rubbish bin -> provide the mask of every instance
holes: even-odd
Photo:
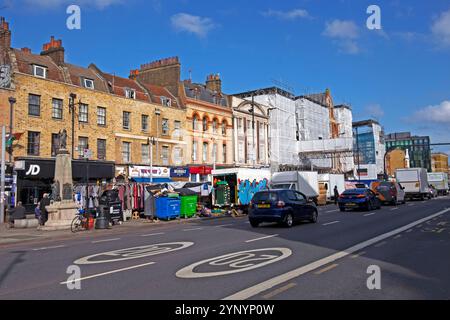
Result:
[[[95,224],[95,229],[109,229],[109,225],[111,218],[109,212],[109,207],[108,207],[102,205],[97,212],[97,216]]]
[[[158,197],[160,198],[156,198],[156,217],[159,219],[164,220],[168,220],[175,219],[180,217],[181,202],[179,198],[171,197]]]

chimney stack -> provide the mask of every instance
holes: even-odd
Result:
[[[178,57],[172,57],[160,60],[149,63],[142,65],[140,69],[136,78],[145,83],[164,87],[168,89],[174,96],[178,97],[180,95],[178,94],[181,72],[181,65]]]
[[[208,76],[206,82],[206,88],[214,92],[216,92],[220,94],[222,93],[222,82],[219,74],[212,74]]]
[[[139,75],[139,70],[135,69],[137,70],[131,70],[130,73],[129,78],[132,80],[136,80]]]
[[[4,17],[0,17],[0,59],[3,59],[3,62],[6,58],[7,52],[10,50],[11,46],[11,32],[9,28],[9,23],[7,22],[6,21]]]
[[[30,48],[25,47],[21,49],[21,51],[27,53],[31,54],[32,53]]]
[[[43,50],[40,54],[44,56],[48,56],[58,65],[63,65],[65,61],[65,51],[62,45],[62,40],[55,40],[54,36],[52,36],[50,42],[43,45]]]

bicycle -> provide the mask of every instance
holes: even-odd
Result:
[[[84,210],[79,210],[76,217],[73,220],[71,224],[71,229],[72,233],[76,233],[82,231],[86,231],[90,229],[89,226],[89,217]]]

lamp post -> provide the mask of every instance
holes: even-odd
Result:
[[[252,136],[253,142],[252,147],[253,167],[256,167],[256,154],[255,135],[255,102],[254,100],[255,94],[252,94],[252,105],[250,110],[249,111],[252,115]]]
[[[213,143],[213,149],[212,147],[213,153],[213,170],[216,170],[216,160],[217,162],[216,156],[217,148],[216,144],[216,140],[215,138],[211,138],[211,139]]]
[[[155,139],[154,137],[150,137],[148,138],[148,142],[150,157],[150,183],[153,183],[153,147],[155,143]]]
[[[74,158],[75,150],[75,108],[75,104],[76,94],[72,93],[70,94],[69,103],[69,112],[71,113],[72,117],[72,126],[71,130],[72,148],[71,146],[72,152],[72,158],[74,161],[75,157]]]
[[[9,97],[10,109],[10,113],[9,132],[9,137],[11,138],[13,134],[13,114],[14,104],[16,103],[16,99],[13,97]],[[8,149],[9,153],[9,160],[10,166],[12,163],[12,159],[13,159],[12,155],[13,151],[13,147],[12,144],[11,144]]]
[[[358,127],[355,127],[356,131],[356,136],[357,152],[357,165],[358,163],[357,171],[358,179],[359,183],[361,181],[360,172],[360,159],[359,144],[359,140]]]
[[[161,114],[161,110],[160,109],[156,109],[155,112],[156,117],[157,115],[157,126],[156,143],[156,149],[157,147],[156,154],[156,158],[159,159],[159,120],[160,122],[159,118]],[[159,161],[158,159],[157,161]]]

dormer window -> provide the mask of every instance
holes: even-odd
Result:
[[[85,88],[93,90],[94,88],[94,81],[91,79],[84,79],[84,86]]]
[[[161,103],[163,106],[170,107],[171,105],[171,99],[163,96],[161,98]]]
[[[136,99],[136,91],[132,89],[125,89],[126,98],[132,99]]]
[[[45,67],[40,66],[36,65],[33,65],[33,72],[34,76],[41,78],[47,78],[47,68]]]

